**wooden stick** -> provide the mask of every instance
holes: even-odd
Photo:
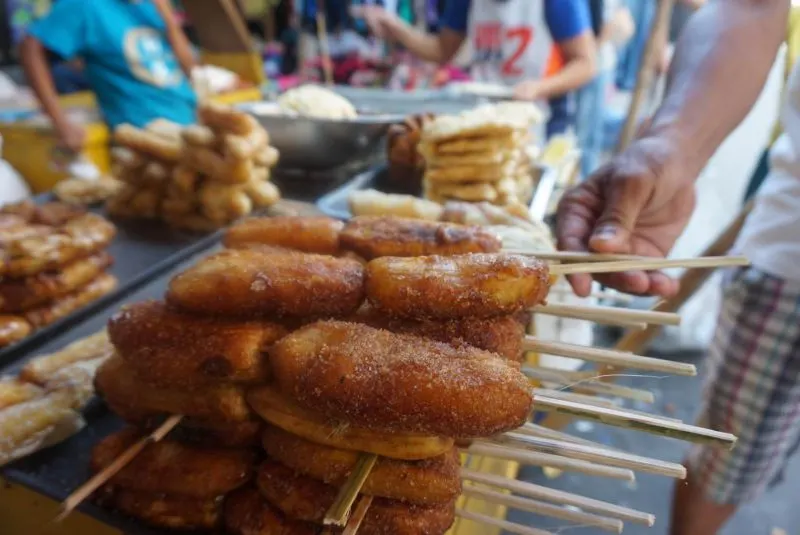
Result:
[[[570,442],[509,432],[492,438],[495,442],[506,445],[519,445],[537,451],[595,463],[629,469],[635,471],[682,479],[686,478],[686,469],[682,465],[639,456],[618,451],[577,444]]]
[[[672,259],[647,259],[612,262],[563,265],[550,265],[550,274],[555,275],[564,275],[584,273],[595,274],[643,270],[652,271],[673,268],[684,268],[688,269],[748,266],[749,262],[746,258],[737,256],[723,256],[719,257]]]
[[[155,430],[149,435],[144,437],[135,443],[126,450],[110,464],[96,474],[67,497],[61,504],[61,511],[54,521],[59,522],[65,518],[79,505],[93,493],[112,478],[117,473],[126,466],[148,445],[160,441],[173,429],[178,425],[183,417],[182,415],[173,415],[166,420]]]
[[[548,428],[534,423],[526,423],[521,427],[514,430],[513,432],[516,433],[538,437],[556,439],[599,448],[612,450],[616,448],[585,439],[568,433]]]
[[[655,398],[653,392],[645,390],[633,388],[607,383],[593,381],[594,373],[560,371],[547,368],[523,366],[522,370],[527,376],[540,381],[556,383],[561,386],[569,387],[572,391],[617,397],[639,401],[646,403],[655,403]]]
[[[601,314],[594,314],[590,312],[576,311],[570,311],[571,305],[563,305],[553,304],[551,305],[542,305],[534,307],[530,310],[531,313],[576,320],[589,321],[597,324],[615,326],[641,331],[647,329],[648,323],[641,321],[632,321],[614,316],[604,316]]]
[[[523,350],[574,358],[621,367],[667,373],[682,376],[695,376],[698,372],[693,364],[676,362],[606,349],[575,345],[561,342],[543,341],[527,335],[523,342]]]
[[[468,450],[470,454],[512,461],[531,466],[548,467],[595,476],[621,480],[630,482],[635,480],[635,474],[630,470],[573,459],[541,452],[535,452],[504,446],[482,441],[475,441]]]
[[[318,0],[316,17],[317,35],[319,46],[321,60],[323,64],[323,72],[326,85],[332,86],[334,81],[333,79],[332,62],[330,55],[329,49],[325,4],[324,0]]]
[[[469,481],[492,486],[510,491],[516,494],[552,503],[567,505],[580,508],[581,510],[593,512],[606,516],[650,527],[654,525],[655,519],[654,515],[638,511],[625,507],[542,486],[537,484],[510,479],[504,477],[463,468],[461,472],[462,479]]]
[[[737,440],[734,435],[677,422],[667,420],[653,416],[632,413],[623,409],[612,409],[587,405],[540,396],[534,396],[535,409],[543,411],[565,413],[574,416],[620,427],[634,429],[653,434],[695,443],[721,445],[732,449]]]
[[[518,535],[554,535],[553,533],[517,524],[485,515],[464,510],[465,509],[456,509],[456,515],[464,519],[483,524],[499,528],[506,532]]]
[[[373,496],[362,496],[341,535],[355,535],[360,527],[373,501]]]
[[[323,525],[333,525],[342,527],[346,525],[349,517],[351,508],[371,471],[377,459],[377,455],[373,454],[362,453],[359,458],[350,475],[345,483],[340,489],[334,502],[328,510],[323,521]]]
[[[589,294],[589,298],[613,300],[623,304],[628,304],[632,302],[637,298],[635,296],[614,291],[594,291]],[[549,292],[549,295],[568,295],[570,296],[575,295],[573,290],[570,288],[556,287],[552,287]]]
[[[668,313],[645,310],[638,310],[622,309],[618,307],[604,306],[592,306],[549,304],[535,306],[531,310],[536,313],[542,313],[559,317],[569,317],[579,319],[585,319],[601,323],[611,320],[627,322],[664,325],[679,325],[681,321],[680,315],[675,313]]]
[[[463,495],[518,510],[575,523],[582,526],[593,527],[616,534],[621,534],[623,530],[623,522],[619,520],[594,514],[577,511],[535,500],[513,496],[499,492],[470,485],[463,488]]]
[[[648,257],[633,255],[607,254],[597,253],[579,252],[559,251],[555,252],[549,251],[538,251],[533,249],[517,248],[503,248],[502,252],[508,254],[512,254],[534,256],[539,260],[552,261],[567,263],[582,262],[580,263],[595,262],[606,262],[647,259]]]
[[[620,405],[612,400],[607,399],[590,395],[578,394],[567,391],[542,388],[534,388],[534,394],[549,397],[571,401],[578,403],[587,403],[585,404],[601,407],[616,408]]]

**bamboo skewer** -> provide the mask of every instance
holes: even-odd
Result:
[[[578,444],[571,442],[510,432],[493,438],[496,443],[525,446],[534,450],[575,459],[647,473],[680,479],[686,478],[686,468],[679,464],[643,457],[622,452]]]
[[[695,443],[721,445],[731,448],[735,445],[737,439],[734,435],[668,420],[656,416],[633,413],[622,409],[615,409],[592,406],[541,396],[534,396],[535,406],[537,410],[562,413],[620,427],[634,429],[653,434]]]
[[[648,271],[653,271],[671,268],[681,268],[692,269],[748,266],[749,262],[746,258],[738,256],[723,256],[717,257],[670,259],[657,259],[653,258],[636,260],[625,260],[621,261],[562,265],[550,265],[550,275],[565,275],[586,273],[590,274],[619,272],[643,270]]]
[[[373,501],[373,496],[362,496],[358,503],[341,535],[355,535],[360,527]]]
[[[624,521],[652,527],[656,518],[651,514],[645,513],[621,506],[554,489],[531,483],[510,479],[500,476],[479,472],[465,468],[461,470],[462,479],[507,490],[519,495],[552,503],[573,506],[585,511],[589,511]]]
[[[639,401],[646,403],[655,403],[655,395],[650,391],[603,382],[599,382],[592,380],[596,375],[592,372],[588,373],[582,372],[571,372],[539,367],[523,366],[522,371],[526,376],[544,382],[555,383],[576,392],[597,394]]]
[[[597,448],[613,450],[616,448],[563,432],[555,430],[536,424],[530,423],[526,423],[521,427],[513,431],[516,433],[538,437],[555,439],[590,446]]]
[[[631,470],[574,459],[542,452],[537,452],[495,444],[490,442],[476,441],[467,450],[470,454],[512,461],[531,466],[548,467],[595,476],[621,480],[630,482],[635,481],[635,474]]]
[[[633,310],[607,306],[590,306],[549,304],[536,306],[531,309],[534,313],[540,313],[553,316],[569,318],[582,319],[599,323],[605,323],[609,321],[616,321],[636,324],[679,325],[681,321],[680,315],[675,313],[668,313],[646,310]]]
[[[323,521],[323,525],[332,525],[344,527],[347,524],[352,506],[371,471],[377,459],[377,455],[373,454],[362,453],[344,485],[340,488],[335,501],[327,511]]]
[[[563,318],[593,322],[598,324],[614,326],[641,331],[647,329],[648,323],[641,321],[632,321],[613,316],[604,317],[600,315],[595,315],[591,313],[584,313],[575,311],[563,310],[562,307],[570,307],[567,305],[562,305],[555,304],[546,306],[540,305],[528,310],[532,313],[549,316]]]
[[[540,501],[512,496],[499,492],[470,485],[463,488],[463,495],[491,503],[505,506],[517,510],[576,523],[578,525],[595,527],[616,534],[621,534],[623,530],[623,522],[619,520],[594,514],[569,509]]]
[[[648,257],[634,255],[612,254],[581,252],[559,251],[539,251],[534,249],[516,248],[503,248],[501,252],[509,254],[526,255],[534,256],[541,260],[562,262],[566,263],[573,262],[610,262],[648,259]]]
[[[72,493],[61,503],[61,511],[54,521],[59,522],[65,518],[79,505],[93,493],[112,478],[117,473],[127,465],[148,445],[160,441],[173,429],[178,425],[183,417],[182,415],[172,415],[149,435],[142,438],[127,449],[110,464],[91,478]]]
[[[619,408],[619,405],[613,401],[605,398],[559,390],[554,390],[542,388],[534,388],[534,394],[579,403],[583,403],[594,406],[612,408]]]
[[[500,528],[504,531],[518,535],[554,535],[553,533],[529,527],[488,516],[460,509],[456,509],[456,516],[467,520],[491,526]]]
[[[636,297],[632,295],[622,293],[614,291],[593,291],[588,296],[589,298],[613,300],[623,304],[628,304],[634,301]],[[575,295],[571,288],[552,287],[547,295],[558,295],[573,296]]]
[[[683,376],[695,376],[697,372],[696,367],[691,364],[671,361],[605,349],[570,344],[561,342],[543,341],[527,335],[523,342],[523,350],[574,358],[602,364],[607,364],[623,368],[629,368],[667,373]]]

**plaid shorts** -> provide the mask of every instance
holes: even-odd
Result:
[[[708,499],[721,504],[738,504],[756,499],[779,477],[800,436],[800,283],[785,281],[750,267],[728,274],[721,313],[709,357],[702,425],[736,434],[740,439],[732,451],[716,448],[696,448],[689,459],[696,482],[704,489]]]

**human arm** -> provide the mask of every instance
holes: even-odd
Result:
[[[169,0],[154,0],[157,9],[165,24],[167,39],[185,75],[191,79],[192,70],[196,65],[195,57],[193,53],[192,48],[173,10]]]
[[[694,183],[703,167],[729,133],[742,121],[756,100],[767,77],[785,32],[789,0],[711,0],[689,20],[678,43],[672,64],[664,100],[652,119],[641,131],[630,147],[584,182],[566,194],[560,205],[557,220],[557,237],[563,250],[666,256],[684,229],[694,209]],[[596,278],[604,283],[628,292],[670,295],[677,290],[677,283],[662,273],[630,272]],[[579,295],[588,295],[592,278],[583,275],[570,278]]]

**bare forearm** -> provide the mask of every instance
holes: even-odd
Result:
[[[399,19],[398,19],[390,25],[391,38],[402,45],[418,58],[439,64],[445,63],[452,59],[452,54],[447,51],[443,45],[441,35],[423,33],[410,25]]]
[[[571,61],[566,65],[557,73],[541,80],[539,90],[542,98],[547,99],[565,94],[575,90],[583,86],[593,78],[596,72],[595,61],[591,58],[581,58]]]
[[[174,53],[180,65],[182,70],[187,77],[191,78],[192,71],[196,64],[195,58],[187,39],[182,33],[180,35],[169,40],[173,43]]]
[[[789,0],[718,0],[710,2],[693,16],[685,28],[677,47],[670,71],[667,94],[645,135],[663,135],[671,139],[687,159],[689,175],[695,177],[727,136],[744,118],[758,97],[770,70],[779,47],[785,34]]]
[[[21,46],[21,57],[24,70],[29,83],[37,97],[43,110],[52,120],[56,129],[61,129],[67,121],[66,115],[60,105],[57,91],[48,65],[44,48],[39,41],[29,36],[23,42]]]

